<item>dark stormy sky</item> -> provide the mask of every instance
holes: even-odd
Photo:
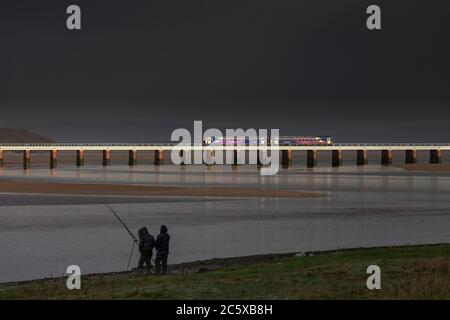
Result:
[[[102,1],[90,0],[0,0],[0,127],[26,127],[50,136],[59,141],[168,141],[173,129],[181,127],[191,128],[193,120],[204,120],[204,127],[233,128],[279,128],[282,135],[332,135],[338,142],[395,142],[450,141],[450,2],[446,0],[372,0],[165,0],[161,1],[145,0]],[[77,3],[82,9],[82,31],[66,30],[66,6]],[[366,9],[369,4],[378,4],[382,10],[382,31],[366,30]]]

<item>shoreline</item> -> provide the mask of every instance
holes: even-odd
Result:
[[[82,275],[81,290],[68,290],[66,285],[69,275],[59,277],[0,284],[0,300],[139,300],[143,299],[148,300],[249,300],[347,299],[450,299],[450,244],[429,244],[382,247],[345,249],[300,253],[286,253],[214,259],[169,265],[169,273],[163,276],[148,273],[142,270],[136,270],[125,272],[88,274]],[[381,265],[383,274],[381,278],[383,290],[367,290],[367,268],[372,265]]]
[[[288,258],[301,257],[326,256],[341,253],[350,253],[362,250],[383,250],[390,249],[399,250],[404,249],[425,248],[450,245],[447,243],[433,243],[431,244],[397,245],[387,246],[364,247],[340,248],[331,250],[298,252],[274,253],[252,255],[221,258],[214,258],[203,260],[198,260],[168,265],[168,276],[188,274],[203,273],[220,270],[226,268],[242,267],[260,263],[277,262]],[[95,279],[114,277],[143,276],[158,276],[153,273],[149,275],[144,271],[135,269],[127,271],[109,272],[84,274],[83,277],[87,279],[97,278]],[[62,276],[56,277],[48,277],[29,280],[5,282],[0,283],[0,288],[5,287],[17,286],[53,282],[57,282],[61,280],[66,281],[67,277]]]
[[[292,198],[299,198],[322,197],[325,195],[319,192],[313,192],[286,190],[256,189],[252,188],[202,187],[157,186],[114,184],[86,183],[67,183],[26,181],[12,180],[0,180],[0,193],[37,194],[72,195],[119,196],[167,196],[190,197],[228,197],[239,198],[243,197]]]
[[[429,172],[450,172],[450,164],[445,163],[442,163],[438,164],[403,164],[395,165],[393,166],[402,169],[406,171],[410,171]]]

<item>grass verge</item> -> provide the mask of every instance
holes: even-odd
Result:
[[[145,275],[134,272],[116,274],[88,275],[82,277],[82,290],[67,290],[65,278],[40,280],[0,285],[0,299],[450,299],[450,245],[443,245],[414,246],[343,250],[296,257],[292,254],[271,255],[226,259],[216,259],[188,264],[173,265],[171,274],[165,276]],[[375,264],[381,268],[381,290],[368,290],[366,286],[367,277],[366,270],[368,266]]]

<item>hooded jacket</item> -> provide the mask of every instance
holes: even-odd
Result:
[[[140,242],[139,243],[139,250],[142,254],[151,256],[153,253],[153,249],[155,246],[155,241],[154,237],[150,234],[149,233],[146,227],[144,227],[140,229],[138,233]]]
[[[160,230],[160,234],[157,237],[155,246],[158,253],[169,253],[169,247],[170,235],[167,233],[168,231],[167,227],[164,225],[162,225]]]

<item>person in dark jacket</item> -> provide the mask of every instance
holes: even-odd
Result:
[[[156,272],[156,273],[160,273],[161,271],[161,265],[162,267],[162,273],[165,274],[167,273],[167,262],[169,251],[169,246],[170,236],[167,232],[169,231],[165,225],[162,225],[160,229],[160,233],[157,237],[155,245],[157,252],[155,260]]]
[[[150,272],[152,266],[151,265],[151,260],[153,253],[153,249],[155,246],[155,240],[153,236],[149,233],[147,228],[146,227],[142,227],[138,232],[139,240],[139,250],[141,254],[139,261],[138,268],[143,268],[145,263],[148,272]]]

